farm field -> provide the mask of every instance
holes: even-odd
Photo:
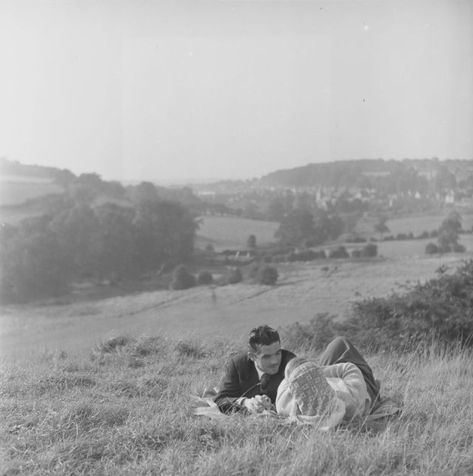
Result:
[[[8,177],[2,177],[0,181],[0,186],[1,190],[0,195],[0,206],[20,204],[27,200],[50,194],[58,194],[63,192],[63,188],[56,184],[48,180],[37,179],[21,180],[7,180]]]
[[[245,248],[249,234],[255,234],[258,246],[275,241],[274,234],[280,223],[246,219],[237,217],[227,217],[205,216],[200,218],[202,223],[197,231],[197,247],[204,248],[209,243],[213,245],[216,251],[220,251],[227,248],[234,248],[238,249]]]
[[[387,235],[391,234],[396,235],[399,233],[407,233],[411,232],[415,235],[419,235],[425,231],[430,232],[439,228],[440,224],[447,215],[449,211],[446,211],[442,214],[414,216],[389,219],[386,223],[390,231],[385,234]],[[473,214],[467,214],[459,213],[462,217],[462,225],[464,230],[471,230],[473,223]]]
[[[394,291],[404,292],[406,285],[424,281],[435,276],[435,272],[442,263],[452,271],[463,260],[472,257],[471,252],[460,255],[454,255],[362,261],[329,260],[317,262],[278,265],[279,279],[275,287],[242,283],[216,288],[217,300],[213,302],[210,288],[199,287],[184,291],[158,291],[120,297],[62,305],[56,304],[3,306],[0,318],[0,358],[31,359],[35,355],[56,349],[71,351],[82,351],[102,340],[118,334],[201,338],[216,337],[244,337],[250,327],[264,323],[280,328],[297,321],[306,322],[322,311],[342,319],[349,313],[352,303],[363,298],[384,296]]]
[[[430,242],[436,243],[437,242],[435,238],[429,238],[431,239],[396,241],[385,241],[376,243],[378,247],[378,255],[388,258],[394,259],[406,257],[421,257],[425,255],[425,246]],[[473,235],[468,234],[466,235],[460,235],[459,243],[465,246],[467,251],[473,251]]]
[[[201,216],[202,221],[197,234],[197,246],[203,248],[210,243],[218,251],[228,248],[246,248],[246,243],[249,235],[254,234],[259,245],[267,244],[275,241],[274,234],[280,225],[275,222],[266,222],[235,217]],[[388,220],[387,225],[390,230],[387,234],[397,235],[399,233],[407,233],[411,232],[415,235],[419,235],[424,231],[432,231],[438,229],[443,219],[447,216],[448,212],[442,215],[431,215],[397,218]],[[424,254],[425,244],[436,239],[429,240],[410,240],[403,242],[378,242],[380,253],[387,257],[393,257]],[[473,225],[473,214],[462,214],[462,225],[465,230],[471,230]],[[468,248],[469,244],[473,244],[468,235],[463,235],[460,240]]]

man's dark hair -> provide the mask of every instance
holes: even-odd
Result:
[[[278,332],[272,328],[266,325],[262,325],[251,330],[249,336],[249,340],[248,342],[250,350],[257,352],[258,350],[257,345],[270,345],[276,342],[280,342],[280,337]]]

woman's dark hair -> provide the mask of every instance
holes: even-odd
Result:
[[[270,345],[276,342],[280,342],[280,337],[278,332],[272,328],[266,325],[262,325],[253,329],[250,331],[248,344],[250,349],[254,351],[258,351],[257,345]]]

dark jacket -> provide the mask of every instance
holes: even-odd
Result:
[[[264,392],[260,389],[259,378],[254,362],[248,358],[247,353],[243,353],[234,357],[227,363],[224,374],[219,384],[219,391],[215,399],[215,402],[222,413],[230,413],[242,410],[242,406],[236,404],[236,400],[241,397],[246,397],[251,398],[257,395],[267,395],[274,405],[278,388],[284,377],[284,373],[287,363],[296,356],[291,352],[283,349],[281,363],[277,374],[270,376],[269,381]]]

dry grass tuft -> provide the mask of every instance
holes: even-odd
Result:
[[[102,353],[110,353],[118,350],[119,349],[128,345],[134,344],[135,340],[133,337],[125,336],[116,336],[102,342],[97,346],[97,350]]]
[[[94,404],[83,401],[78,403],[74,403],[64,408],[60,420],[61,428],[66,429],[79,429],[87,431],[99,427],[110,427],[123,425],[127,420],[129,413],[128,409],[118,406],[102,405]]]
[[[175,349],[178,355],[185,358],[202,359],[208,355],[208,351],[204,347],[199,341],[185,340],[179,340],[176,345]]]

